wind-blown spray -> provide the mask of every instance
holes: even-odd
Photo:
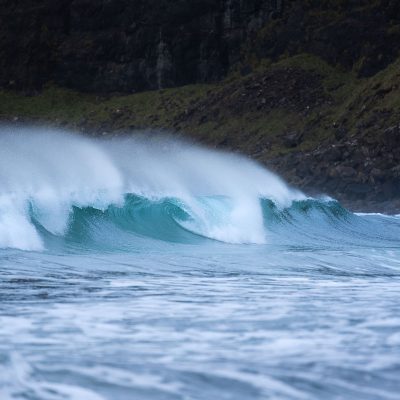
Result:
[[[89,207],[103,212],[111,207],[124,207],[127,196],[137,196],[153,204],[168,199],[180,207],[186,218],[174,218],[182,228],[212,239],[233,243],[265,243],[266,236],[260,199],[268,198],[281,207],[290,205],[293,200],[304,198],[302,194],[289,188],[282,180],[256,163],[244,157],[202,148],[191,144],[157,136],[151,139],[140,136],[116,140],[95,140],[56,130],[40,128],[2,128],[0,139],[0,247],[10,247],[28,250],[40,250],[44,248],[43,240],[38,231],[38,225],[51,234],[61,236],[66,234],[70,228],[74,209],[83,209]],[[132,212],[125,219],[132,217]]]

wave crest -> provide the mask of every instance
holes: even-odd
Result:
[[[97,215],[96,224],[101,218],[111,224],[129,231],[134,226],[135,233],[165,240],[177,240],[189,233],[231,243],[266,243],[266,233],[259,198],[268,198],[280,207],[289,206],[293,200],[305,198],[303,194],[290,188],[279,178],[258,164],[242,156],[210,150],[150,133],[128,139],[110,140],[95,140],[51,129],[2,127],[0,138],[0,248],[8,247],[26,250],[41,250],[46,247],[43,231],[55,237],[71,237],[71,232],[75,231],[75,238],[79,237],[79,229],[85,231],[77,216],[83,209],[82,221],[86,220],[88,215]]]

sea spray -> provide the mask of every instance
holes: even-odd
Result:
[[[33,221],[53,235],[65,235],[70,227],[73,208],[91,207],[103,211],[112,206],[122,206],[127,195],[139,196],[150,201],[158,201],[172,198],[179,202],[190,217],[180,222],[182,227],[209,238],[231,243],[265,243],[267,234],[264,224],[260,199],[267,198],[282,207],[290,205],[293,200],[304,198],[301,193],[289,188],[282,180],[258,164],[242,156],[212,150],[153,134],[150,139],[143,134],[124,139],[96,140],[49,128],[22,128],[2,127],[0,138],[0,194],[3,199],[0,210],[3,222],[1,226],[0,246],[31,250],[44,248]],[[18,231],[13,234],[9,224],[18,226]]]
[[[285,399],[335,400],[340,399],[397,399],[400,392],[399,370],[400,348],[400,218],[392,216],[353,214],[331,198],[306,198],[258,164],[240,156],[210,150],[147,132],[127,139],[96,140],[50,129],[28,128],[2,128],[0,136],[0,400],[134,400]]]

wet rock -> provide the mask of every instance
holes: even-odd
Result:
[[[384,172],[381,170],[377,168],[373,168],[371,171],[371,175],[375,178],[379,178],[378,179],[384,176]]]
[[[384,131],[384,135],[383,136],[386,144],[390,146],[400,146],[400,125],[396,125],[388,128]]]
[[[347,130],[343,127],[338,127],[335,131],[335,137],[337,140],[341,140],[346,137],[348,136]]]
[[[361,195],[362,194],[364,195],[368,193],[372,190],[371,186],[365,183],[352,183],[347,186],[347,191],[357,195]]]
[[[392,176],[396,178],[400,178],[400,164],[399,166],[395,166],[397,167],[392,168],[390,172]]]
[[[288,148],[294,148],[298,146],[302,141],[303,135],[303,133],[295,132],[291,132],[283,137],[283,144]]]
[[[384,199],[389,199],[400,196],[400,180],[396,179],[390,179],[383,184],[382,187],[381,193],[382,193]]]
[[[339,147],[335,146],[331,146],[324,154],[325,161],[328,162],[333,162],[341,160],[343,155],[342,151]]]
[[[353,168],[349,166],[341,166],[343,165],[336,167],[336,171],[337,175],[344,177],[353,177],[357,175],[357,171]]]

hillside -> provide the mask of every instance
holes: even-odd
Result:
[[[311,193],[322,192],[338,198],[355,209],[378,209],[396,212],[400,210],[400,4],[396,1],[222,1],[183,1],[148,3],[137,1],[131,12],[125,1],[94,2],[87,0],[58,2],[56,6],[45,1],[30,9],[27,0],[11,5],[1,0],[1,20],[0,81],[3,88],[0,95],[0,117],[6,121],[39,121],[80,130],[89,134],[109,136],[145,128],[167,129],[209,145],[238,151],[256,158],[283,176],[291,183]],[[36,22],[29,34],[18,35],[29,10]],[[143,68],[133,73],[128,72],[133,66]],[[46,18],[54,24],[42,27]],[[136,24],[131,31],[125,27]]]

